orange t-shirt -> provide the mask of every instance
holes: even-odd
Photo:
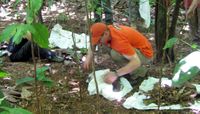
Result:
[[[148,58],[152,58],[153,54],[153,50],[151,45],[149,41],[147,40],[145,36],[144,36],[136,30],[133,29],[133,28],[125,26],[118,26],[121,28],[117,28],[112,25],[109,25],[108,27],[110,31],[111,37],[110,47],[116,51],[122,54],[127,55],[133,55],[135,54],[135,50],[133,48],[140,50],[140,52]]]

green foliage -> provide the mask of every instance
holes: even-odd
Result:
[[[81,48],[80,50],[82,54],[86,54],[88,50],[86,49],[88,48]]]
[[[33,23],[34,20],[37,15],[40,8],[42,6],[43,0],[28,0],[31,2],[27,4],[29,4],[29,7],[27,9],[27,14],[26,21],[28,24]]]
[[[183,65],[187,62],[184,61],[182,61],[178,63],[175,67],[173,74],[176,74],[178,72],[182,65]]]
[[[33,14],[37,14],[37,13],[40,9],[42,5],[43,1],[44,0],[30,0],[30,10],[33,10],[31,11],[35,13]]]
[[[196,49],[198,48],[198,45],[194,44],[193,45],[192,43],[191,48]]]
[[[87,7],[88,7],[89,11],[95,11],[96,10],[95,14],[96,13],[99,15],[101,15],[103,11],[103,8],[102,7],[98,7],[100,1],[98,0],[89,0]]]
[[[19,85],[24,83],[33,82],[35,79],[31,77],[23,77],[25,78],[17,79],[16,81],[16,85]]]
[[[33,113],[29,111],[21,108],[13,108],[5,107],[1,106],[0,108],[4,110],[4,111],[0,113],[2,114],[31,114]]]
[[[0,78],[3,78],[8,76],[8,73],[4,71],[3,72],[0,68]]]
[[[0,42],[5,41],[12,37],[13,35],[13,41],[17,44],[19,44],[21,41],[23,37],[23,36],[27,34],[27,32],[31,32],[33,37],[32,37],[34,42],[38,44],[39,46],[44,48],[48,48],[49,40],[48,42],[49,34],[47,27],[39,23],[31,24],[25,24],[21,23],[23,24],[14,24],[10,25],[4,29],[2,33],[0,38]]]
[[[50,87],[53,85],[53,81],[46,77],[45,75],[45,71],[48,70],[48,67],[41,67],[43,68],[38,68],[36,71],[36,76],[37,78],[36,79],[44,84],[45,86]],[[34,82],[35,79],[31,77],[25,77],[23,78],[17,79],[16,81],[16,85],[18,85],[26,83]]]
[[[33,31],[32,33],[33,37],[33,41],[39,45],[40,47],[44,48],[48,48],[49,40],[48,42],[49,34],[47,27],[42,24],[38,23],[32,25],[35,30],[34,29],[35,33]]]
[[[4,98],[0,98],[0,106],[2,103],[2,101],[7,97],[2,97]]]
[[[62,13],[58,15],[57,20],[62,21],[63,21],[69,20],[69,17],[64,13]]]
[[[40,68],[36,70],[37,78],[40,82],[41,80],[43,84],[49,87],[51,87],[53,85],[53,81],[46,77],[45,76],[45,71],[48,70],[48,67],[44,67]]]
[[[0,42],[6,41],[7,40],[15,34],[17,30],[17,27],[20,25],[18,24],[11,24],[13,25],[8,25],[2,32],[0,36]]]
[[[15,4],[14,2],[13,6],[16,10],[16,6],[22,1],[20,0],[15,0]]]
[[[164,50],[168,48],[172,48],[175,43],[177,43],[178,39],[174,37],[172,38],[170,38],[166,43],[163,49],[164,49]]]
[[[182,86],[185,82],[192,79],[196,76],[197,76],[197,75],[200,71],[200,69],[196,66],[194,66],[190,68],[187,72],[181,71],[180,70],[179,78],[177,80],[173,79],[172,78],[172,82],[173,86],[178,86],[178,87]]]
[[[6,107],[10,107],[11,109],[11,106],[9,102],[4,99],[6,98],[1,90],[0,91],[0,107],[2,106]],[[0,108],[0,112],[2,111]]]

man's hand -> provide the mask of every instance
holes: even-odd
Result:
[[[116,80],[117,80],[118,77],[117,77],[115,72],[107,72],[109,73],[105,74],[104,80],[106,83],[111,84]]]
[[[187,11],[186,14],[186,18],[189,19],[194,15],[194,11]]]
[[[91,61],[90,59],[86,57],[86,60],[84,62],[83,67],[85,70],[89,70],[90,69]]]
[[[84,70],[89,70],[92,62],[93,55],[91,49],[92,48],[89,48],[87,53],[85,61],[84,60],[83,66]]]

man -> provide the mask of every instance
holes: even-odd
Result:
[[[186,12],[186,18],[188,19],[190,28],[191,30],[191,36],[193,41],[197,43],[200,43],[200,3],[199,5],[200,0],[184,0],[184,6],[187,11]]]
[[[22,62],[30,60],[32,57],[31,44],[30,37],[30,33],[27,33],[19,44],[15,44],[13,41],[13,38],[11,38],[9,43],[8,46],[7,50],[12,54],[9,55],[9,59],[13,62]],[[63,58],[58,56],[53,52],[49,50],[44,48],[40,48],[39,46],[35,45],[34,48],[34,53],[36,57],[40,56],[41,59],[48,59],[49,61],[56,62],[61,62],[65,59]]]
[[[119,70],[109,72],[106,74],[104,79],[106,83],[111,84],[116,81],[118,77],[126,75],[130,73],[131,75],[134,70],[134,73],[137,69],[138,70],[141,65],[151,60],[153,56],[153,50],[151,45],[145,37],[140,33],[132,28],[126,26],[114,25],[107,25],[103,23],[96,23],[91,26],[90,31],[92,35],[92,45],[93,47],[88,49],[88,54],[87,52],[86,60],[84,63],[84,69],[89,69],[90,65],[92,61],[92,50],[90,49],[94,49],[95,46],[99,44],[103,44],[111,48],[112,49],[110,53],[113,60],[120,65],[123,65]]]

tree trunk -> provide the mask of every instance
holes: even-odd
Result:
[[[168,36],[169,39],[174,37],[175,35],[176,26],[179,13],[180,5],[182,1],[183,0],[176,0],[176,3],[173,13],[171,25],[169,31],[169,38]],[[175,60],[174,50],[173,47],[169,49],[167,49],[167,53],[169,57],[170,61],[174,62]]]
[[[155,19],[156,17],[155,22],[155,36],[156,50],[157,54],[156,52],[156,62],[162,62],[162,58],[165,62],[166,61],[165,52],[163,49],[164,46],[166,42],[168,36],[167,33],[168,35],[167,28],[168,30],[167,25],[167,2],[164,0],[156,0],[156,10]]]

